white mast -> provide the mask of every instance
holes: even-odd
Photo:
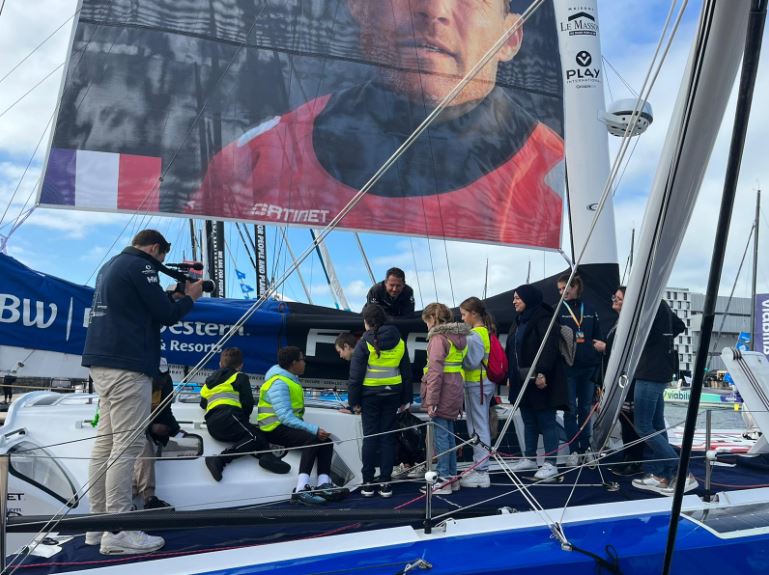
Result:
[[[569,198],[569,212],[572,240],[572,260],[581,249],[585,241],[610,170],[607,129],[604,122],[605,108],[603,85],[603,72],[596,0],[559,0],[554,3],[561,57],[564,100],[564,120],[565,152]],[[601,241],[590,241],[580,264],[607,263],[618,263],[617,256],[613,202],[609,198],[603,209],[593,235]]]

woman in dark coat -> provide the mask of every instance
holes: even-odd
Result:
[[[526,387],[520,406],[524,425],[524,457],[512,466],[513,471],[523,471],[537,469],[536,454],[538,439],[542,435],[545,452],[547,456],[543,465],[534,475],[536,479],[549,480],[559,473],[555,465],[558,447],[558,433],[556,421],[556,410],[568,410],[568,391],[565,378],[564,365],[558,347],[559,330],[556,324],[548,337],[542,353],[532,373],[532,379]],[[513,301],[517,314],[516,319],[511,327],[506,344],[506,352],[509,364],[510,398],[511,404],[515,401],[523,385],[523,379],[529,371],[540,345],[544,338],[554,310],[542,302],[542,292],[533,285],[522,285],[515,289]]]

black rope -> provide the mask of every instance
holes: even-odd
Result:
[[[569,544],[569,550],[583,554],[593,559],[596,564],[596,573],[600,574],[606,571],[617,575],[621,575],[622,572],[619,565],[619,557],[613,545],[605,545],[605,550],[607,558],[602,557],[590,551],[583,549],[572,544]]]

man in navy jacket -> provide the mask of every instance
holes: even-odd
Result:
[[[157,272],[171,246],[160,233],[154,230],[142,230],[134,238],[131,245],[104,265],[97,277],[82,363],[89,368],[99,400],[100,419],[89,468],[90,508],[92,513],[117,513],[130,511],[132,504],[132,472],[136,458],[142,451],[145,439],[144,432],[151,410],[152,378],[157,375],[160,358],[160,329],[162,325],[173,325],[188,313],[202,293],[202,282],[186,283],[184,297],[174,299],[161,288]],[[162,538],[148,535],[140,531],[123,531],[115,533],[88,532],[86,544],[101,544],[100,552],[104,554],[134,554],[154,551],[165,545]]]

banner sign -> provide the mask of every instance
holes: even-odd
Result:
[[[0,277],[4,278],[0,292],[0,345],[81,355],[84,347],[89,315],[93,297],[93,288],[74,284],[32,270],[10,257],[0,254]],[[162,355],[172,364],[193,366],[209,351],[250,306],[252,301],[200,298],[190,312],[178,324],[162,328]],[[277,349],[285,343],[283,326],[288,312],[279,302],[269,301],[252,316],[227,343],[226,347],[240,347],[246,359],[246,370],[252,373],[263,373],[276,362]],[[218,354],[205,367],[218,368]]]
[[[755,332],[753,336],[754,345],[752,350],[763,352],[769,359],[769,293],[755,294],[755,306],[754,310],[755,318]]]
[[[333,219],[504,33],[518,22],[528,0],[457,1],[441,7],[405,0],[166,0],[83,0],[62,90],[62,99],[39,198],[41,205],[81,209],[183,215],[319,228]],[[553,4],[547,1],[504,45],[341,222],[341,228],[550,248],[559,248],[564,195],[563,136],[563,81]],[[437,17],[424,10],[445,12]],[[429,24],[439,17],[442,26]]]

